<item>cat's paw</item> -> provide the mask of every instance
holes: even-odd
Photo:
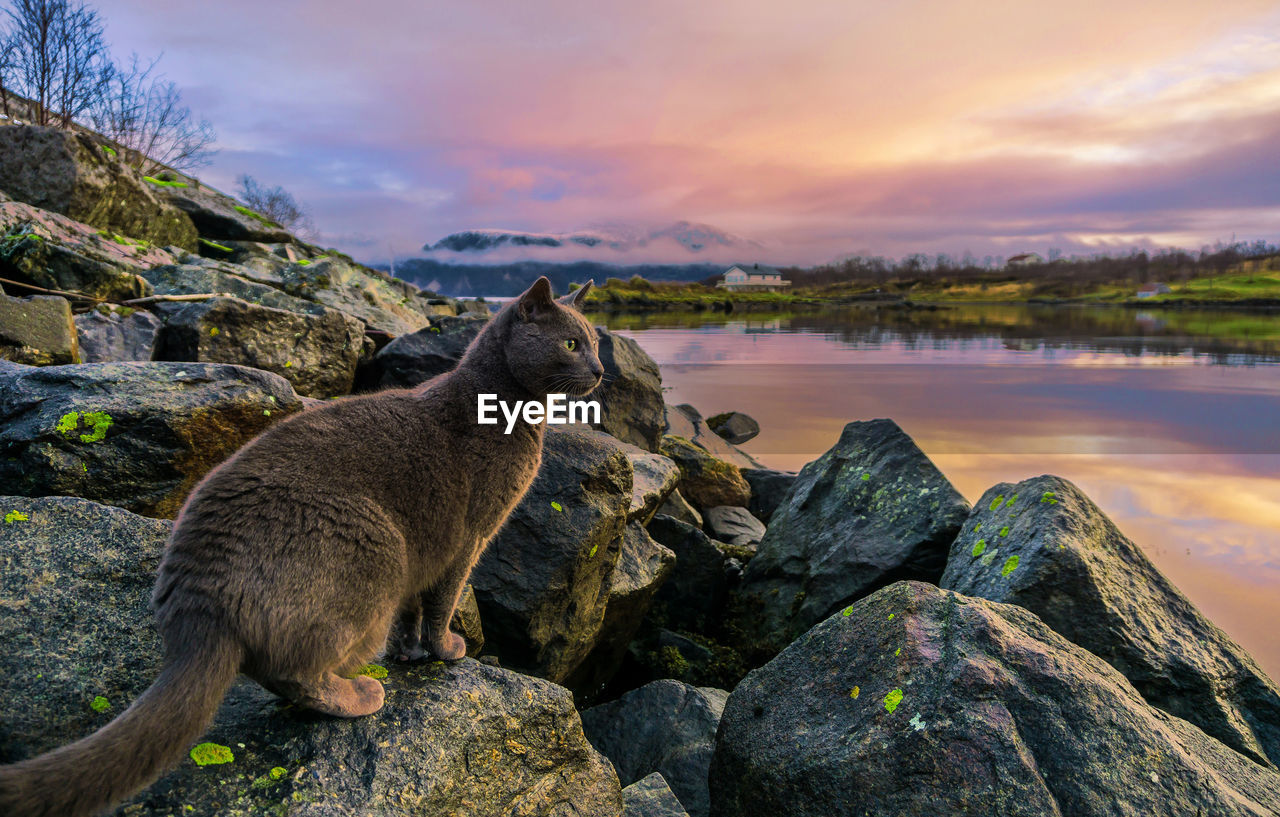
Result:
[[[443,643],[432,646],[432,652],[439,658],[448,661],[458,660],[464,657],[466,653],[466,647],[465,640],[459,635],[447,630]]]
[[[427,651],[422,648],[420,644],[416,644],[411,646],[402,645],[396,649],[393,653],[395,660],[399,662],[415,662],[420,661],[428,657]]]

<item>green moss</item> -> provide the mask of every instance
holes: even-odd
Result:
[[[61,416],[55,426],[55,431],[68,437],[78,432],[82,419],[87,432],[79,435],[80,440],[87,443],[98,442],[105,438],[107,431],[114,422],[108,413],[97,411],[87,412],[82,416],[78,411],[71,411]]]
[[[894,619],[896,614],[894,613],[890,613],[887,619],[888,620],[892,620]]]
[[[112,707],[109,701],[106,697],[100,696],[96,696],[90,704],[90,708],[94,711],[100,713]]]
[[[217,337],[220,333],[220,328],[216,327],[210,327],[209,334],[212,337]]]
[[[61,416],[55,426],[55,431],[65,436],[69,436],[76,431],[79,421],[79,411],[71,411]]]
[[[995,511],[1003,504],[1005,499],[1003,495],[999,495],[994,499],[993,499],[989,506],[989,510]]]
[[[894,656],[898,658],[901,654],[901,649],[900,647],[895,650]]]
[[[227,764],[234,761],[234,755],[229,747],[210,742],[204,742],[193,747],[189,754],[192,760],[199,766]]]
[[[1012,506],[1016,501],[1018,497],[1017,492],[1009,498],[1005,504],[1006,508]]]
[[[15,522],[29,521],[29,515],[23,512],[15,510],[12,510],[5,514],[4,518],[5,524],[11,524]]]
[[[903,698],[903,691],[899,688],[895,688],[884,697],[883,702],[886,711],[890,713],[894,712]]]
[[[1056,498],[1056,492],[1052,491],[1045,491],[1040,498],[1040,503],[1045,504],[1058,504],[1058,500]]]
[[[283,778],[287,775],[287,770],[283,767],[273,767],[269,773],[269,777],[273,780],[279,780]]]
[[[849,606],[842,610],[842,615],[845,617],[850,617],[853,611],[853,607]]]
[[[982,528],[982,524],[983,523],[979,522],[975,525],[974,529],[974,533],[979,532]]]
[[[986,543],[985,539],[980,539],[975,544],[971,552],[973,557],[977,557],[982,555],[986,548]]]
[[[999,532],[999,536],[1003,537],[1007,536],[1010,530],[1009,526],[1003,526]]]
[[[267,226],[280,229],[280,225],[264,216],[248,208],[237,204],[234,208],[236,212],[258,221]]]
[[[233,248],[224,245],[208,239],[200,238],[199,242],[204,245],[217,250],[228,253],[234,252]]]
[[[659,652],[659,664],[666,677],[679,679],[684,677],[690,669],[689,663],[674,645],[668,645],[661,648]]]
[[[594,544],[588,554],[589,558],[594,557],[598,551],[598,544]]]
[[[861,475],[861,480],[864,481],[868,481],[871,479],[871,475],[869,473],[865,473]]]
[[[552,501],[550,504],[553,509],[558,512],[562,512],[563,508],[561,504],[556,501]]]
[[[165,187],[180,188],[185,188],[189,186],[187,182],[165,180],[145,175],[144,180],[154,185]]]
[[[105,154],[111,158],[116,158],[117,152],[111,147],[106,145],[102,145],[101,147]]]
[[[374,664],[368,664],[361,668],[357,673],[358,676],[365,676],[373,678],[377,680],[384,680],[388,675],[388,670],[384,667]]]
[[[1007,577],[1018,567],[1019,561],[1019,555],[1011,555],[1005,562],[1001,570],[1002,577]]]
[[[850,697],[853,699],[857,699],[860,694],[860,687],[856,685],[850,690]]]

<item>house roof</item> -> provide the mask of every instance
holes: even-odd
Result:
[[[728,269],[738,268],[751,275],[781,275],[781,272],[776,268],[758,264],[735,264]]]
[[[1007,259],[1007,263],[1012,263],[1029,260],[1034,258],[1039,259],[1042,257],[1037,253],[1032,252],[1030,253],[1023,253],[1015,255]]]

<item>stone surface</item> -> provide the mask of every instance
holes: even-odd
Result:
[[[289,380],[298,394],[311,397],[332,397],[350,393],[364,336],[364,325],[358,320],[331,308],[318,315],[305,315],[250,303],[236,298],[215,298],[188,305],[168,318],[157,339],[154,357],[158,360],[237,364],[273,372]]]
[[[151,362],[86,364],[0,371],[0,483],[10,493],[34,496],[51,495],[80,496],[152,516],[172,517],[200,478],[264,428],[302,408],[298,397],[282,377],[250,368],[217,364]]]
[[[18,299],[0,293],[0,357],[18,363],[37,366],[76,363],[80,362],[79,344],[69,302],[60,296],[36,296]]]
[[[712,624],[723,615],[730,582],[729,557],[701,530],[671,517],[659,514],[649,523],[648,530],[653,539],[675,553],[677,567],[658,593],[656,604],[661,610],[663,619],[669,627],[704,632],[712,628]]]
[[[834,447],[802,469],[786,502],[773,515],[755,556],[746,568],[738,595],[738,614],[749,642],[743,645],[751,662],[762,662],[833,611],[893,581],[906,578],[936,581],[941,576],[948,548],[969,513],[969,505],[910,438],[891,420],[848,423]]]
[[[739,445],[757,437],[760,430],[758,422],[745,413],[735,411],[714,415],[706,420],[707,425],[713,432],[733,445]]]
[[[706,509],[704,514],[707,533],[715,539],[729,544],[749,547],[754,550],[766,533],[766,527],[745,508],[733,506],[720,506]]]
[[[196,246],[197,231],[188,216],[156,195],[156,188],[144,181],[141,175],[123,162],[111,157],[89,136],[60,129],[27,125],[0,128],[0,188],[12,198],[93,226],[161,246],[177,246],[190,250]]]
[[[623,789],[623,817],[689,817],[687,813],[660,773],[655,772]]]
[[[583,729],[593,746],[611,760],[624,786],[637,782],[653,772],[660,772],[691,817],[705,817],[709,810],[707,779],[717,728],[729,693],[720,689],[694,687],[674,680],[659,680],[627,693],[618,700],[582,711]]]
[[[717,817],[827,817],[832,814],[977,815],[1101,817],[1105,815],[1268,815],[1280,808],[1280,776],[1220,744],[1186,722],[1148,706],[1127,681],[1109,665],[1058,635],[1026,609],[967,597],[921,583],[898,582],[818,624],[736,687],[724,710],[710,771],[711,814]]]
[[[612,576],[621,552],[631,493],[631,467],[619,443],[601,432],[549,428],[546,434],[541,469],[531,488],[479,560],[471,576],[485,627],[487,651],[498,656],[502,665],[560,682],[570,677],[596,645],[608,603]]]
[[[686,501],[677,489],[671,493],[660,507],[657,512],[674,518],[700,529],[703,527],[703,519],[699,511]]]
[[[144,310],[100,305],[89,312],[74,317],[81,353],[81,362],[89,363],[106,362],[146,361],[151,359],[155,344],[156,334],[162,323],[153,313]]]
[[[664,456],[647,452],[637,446],[625,445],[624,449],[633,469],[633,486],[632,499],[628,514],[628,521],[638,521],[642,524],[647,524],[675,490],[680,478],[680,471],[675,462]]]
[[[1280,765],[1280,690],[1243,649],[1206,618],[1074,484],[1054,476],[1039,476],[1016,484],[1000,483],[984,493],[953,545],[942,585],[956,591],[1027,608],[1060,634],[1103,659],[1124,674],[1149,703],[1186,720],[1261,763]]]
[[[465,587],[450,623],[451,630],[463,636],[467,649],[466,653],[468,657],[477,658],[483,650],[484,638],[481,616],[472,585],[468,583]]]
[[[715,457],[681,437],[667,435],[662,438],[661,453],[675,462],[680,470],[680,490],[682,495],[695,506],[703,510],[710,507],[735,505],[745,507],[750,499],[750,488],[737,466]]]
[[[225,240],[275,243],[292,241],[292,235],[280,225],[242,205],[234,199],[209,187],[194,183],[184,187],[161,187],[157,189],[158,196],[188,215],[201,238],[217,242]]]
[[[748,508],[753,515],[767,525],[775,511],[783,504],[797,477],[796,473],[759,468],[753,469],[744,468],[741,473],[751,487],[751,497]]]
[[[488,316],[468,314],[464,316],[435,318],[429,327],[395,338],[376,354],[369,365],[363,367],[359,375],[359,390],[370,391],[386,388],[406,388],[415,386],[454,368],[460,360],[468,346],[487,324]]]
[[[324,315],[325,306],[289,294],[277,288],[278,284],[264,282],[248,277],[254,274],[250,268],[188,257],[180,264],[162,265],[147,270],[141,274],[158,295],[182,295],[211,294],[237,298],[252,303],[303,314]]]
[[[590,397],[601,402],[601,429],[623,441],[657,453],[665,427],[665,418],[660,371],[655,361],[632,339],[612,332],[602,327],[597,327],[599,359],[604,368],[604,382]]]
[[[688,404],[666,406],[665,417],[666,434],[678,436],[688,440],[717,458],[733,464],[741,468],[758,468],[762,466],[748,454],[711,431],[696,408]]]

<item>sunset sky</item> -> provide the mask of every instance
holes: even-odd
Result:
[[[1280,7],[1272,2],[1181,0],[1093,3],[800,0],[613,3],[530,0],[503,2],[223,0],[215,4],[114,0],[98,4],[117,54],[164,55],[161,66],[218,132],[221,151],[203,177],[228,190],[240,172],[289,189],[311,209],[323,240],[371,261],[409,254],[457,229],[484,228],[563,232],[599,224],[660,225],[681,219],[706,223],[762,243],[762,260],[814,264],[860,251],[898,256],[912,251],[1004,255],[1056,247],[1070,254],[1163,244],[1194,248],[1222,239],[1280,239]]]

